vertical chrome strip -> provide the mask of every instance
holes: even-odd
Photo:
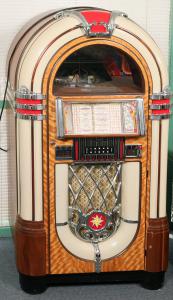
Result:
[[[57,98],[56,101],[56,115],[57,135],[60,138],[64,138],[64,126],[63,111],[63,103],[61,98]]]
[[[143,100],[142,98],[138,98],[136,99],[137,103],[137,114],[139,125],[139,127],[140,135],[143,136],[145,135],[145,120],[144,109]]]
[[[101,271],[101,255],[98,243],[93,243],[94,250],[95,254],[95,269],[96,273],[100,273]]]

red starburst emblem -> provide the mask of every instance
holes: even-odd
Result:
[[[89,226],[92,230],[97,231],[104,229],[106,225],[107,221],[107,219],[105,215],[99,212],[95,212],[91,214],[88,218],[87,222],[88,228]]]

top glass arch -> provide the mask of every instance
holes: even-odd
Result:
[[[59,68],[54,79],[53,90],[53,94],[57,96],[98,95],[139,94],[143,94],[145,90],[144,78],[140,69],[136,62],[125,52],[112,46],[99,44],[97,45],[90,45],[82,48],[76,51],[66,58]]]

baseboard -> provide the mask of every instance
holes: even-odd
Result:
[[[12,237],[10,236],[12,236],[11,227],[0,227],[0,238]]]

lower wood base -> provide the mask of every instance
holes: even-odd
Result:
[[[18,271],[29,276],[41,276],[46,274],[46,235],[43,222],[36,222],[23,220],[19,215],[16,220],[15,228],[14,233],[16,253],[16,262]]]
[[[149,225],[147,230],[147,234],[146,255],[146,266],[145,270],[149,272],[159,272],[166,271],[168,266],[168,262],[169,242],[169,230],[168,221],[166,217],[162,218],[154,219],[149,219]]]
[[[161,288],[163,284],[164,280],[164,272],[159,272],[153,273],[142,271],[128,271],[126,272],[112,272],[106,273],[104,272],[99,274],[95,273],[75,274],[54,275],[40,276],[27,276],[20,273],[19,276],[21,288],[27,293],[32,294],[39,294],[44,292],[49,286],[54,285],[88,284],[105,283],[128,282],[139,282],[144,288],[152,290],[156,290]]]

